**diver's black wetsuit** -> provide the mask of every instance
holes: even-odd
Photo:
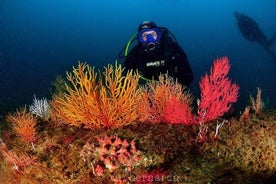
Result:
[[[173,77],[175,79],[181,84],[185,86],[189,86],[193,80],[193,73],[191,68],[188,62],[186,54],[180,46],[169,37],[164,36],[161,40],[160,48],[153,52],[149,53],[145,49],[142,44],[139,44],[133,48],[127,57],[125,61],[124,66],[126,70],[133,69],[137,69],[144,78],[157,80],[160,74],[160,73],[165,74],[168,72],[169,76]]]

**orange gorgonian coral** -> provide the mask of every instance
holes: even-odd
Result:
[[[65,95],[56,97],[51,104],[53,108],[52,117],[57,121],[76,126],[83,126],[90,129],[108,127],[106,128],[115,127],[119,127],[127,125],[135,121],[139,118],[137,113],[138,103],[141,97],[141,91],[138,87],[139,76],[137,72],[129,71],[124,75],[124,70],[121,65],[116,63],[115,66],[108,65],[102,75],[99,72],[99,77],[97,77],[97,73],[95,73],[94,68],[85,63],[79,63],[76,69],[73,66],[73,73],[67,73],[67,78],[71,84],[66,86],[67,92]]]
[[[148,115],[149,119],[147,121],[155,123],[161,122],[176,123],[183,123],[182,120],[178,122],[175,121],[181,120],[175,116],[177,116],[183,113],[183,116],[187,115],[191,116],[191,105],[193,98],[188,92],[184,92],[183,86],[175,81],[170,77],[166,74],[164,75],[160,75],[158,81],[151,81],[147,83],[148,88],[146,93],[148,98],[149,103],[148,107],[148,111],[150,115]],[[176,112],[176,108],[180,107],[181,105],[181,109]],[[179,103],[171,103],[176,101]],[[144,104],[148,104],[146,101]],[[183,108],[185,103],[185,109]],[[188,122],[184,122],[188,124]]]
[[[7,121],[12,123],[12,128],[18,137],[25,142],[32,143],[35,141],[36,137],[36,130],[35,128],[36,124],[36,120],[34,116],[29,112],[27,112],[26,107],[22,110],[16,110],[18,111],[14,114],[9,114],[7,117]]]

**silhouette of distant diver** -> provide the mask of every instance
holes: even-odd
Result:
[[[276,53],[273,52],[271,48],[272,43],[276,40],[276,31],[274,34],[272,38],[270,39],[268,39],[258,26],[257,22],[253,20],[253,19],[242,13],[240,13],[236,11],[235,13],[234,11],[234,15],[237,21],[237,25],[238,25],[240,31],[246,39],[250,41],[259,43],[260,45],[264,47],[267,52],[271,55],[274,62],[276,63]]]

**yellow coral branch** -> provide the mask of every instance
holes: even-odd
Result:
[[[53,109],[52,117],[57,121],[76,126],[83,126],[87,128],[116,127],[124,126],[137,120],[138,117],[137,112],[137,108],[140,97],[141,91],[138,87],[139,76],[137,72],[129,71],[124,76],[124,70],[121,65],[116,63],[115,66],[109,65],[105,68],[105,72],[98,79],[93,67],[92,69],[88,64],[79,62],[78,67],[73,69],[73,73],[67,73],[67,78],[71,85],[66,85],[67,93],[63,96],[58,96],[53,100],[51,104],[54,110]]]

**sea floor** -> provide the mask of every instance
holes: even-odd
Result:
[[[39,122],[37,126],[37,140],[29,144],[24,143],[7,127],[1,130],[0,175],[0,183],[97,183],[166,183],[209,184],[226,184],[241,183],[245,184],[262,183],[272,183],[276,178],[276,109],[271,109],[258,115],[250,114],[248,119],[242,120],[238,117],[233,117],[227,120],[221,118],[209,123],[205,126],[199,126],[173,125],[164,123],[152,124],[144,123],[136,124],[119,129],[89,130],[82,128],[70,127],[66,125],[53,126],[50,122]],[[124,159],[135,160],[131,165],[119,158],[123,153],[121,148],[125,148]],[[216,125],[224,121],[224,123],[215,137]],[[203,136],[199,139],[199,129],[207,130]],[[120,146],[114,146],[116,140],[126,140],[125,144],[119,142]],[[111,140],[111,142],[103,144],[98,140]],[[103,154],[103,150],[109,150]],[[138,155],[137,159],[132,155]],[[98,150],[97,154],[94,150]]]

